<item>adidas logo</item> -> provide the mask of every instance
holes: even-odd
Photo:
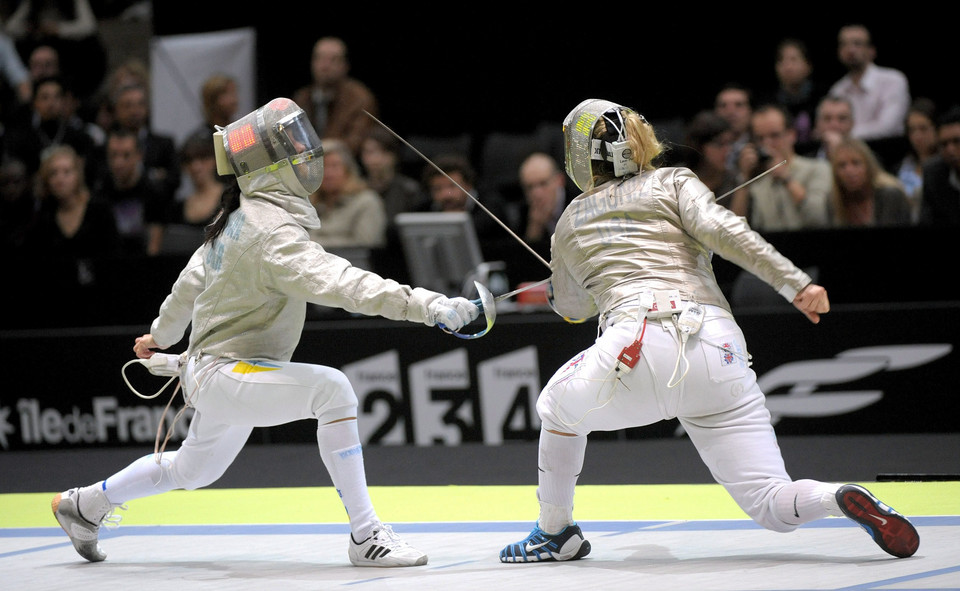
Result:
[[[366,559],[373,560],[381,559],[390,553],[391,549],[387,547],[374,544],[370,546],[364,556]]]

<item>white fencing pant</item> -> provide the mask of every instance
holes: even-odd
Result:
[[[771,421],[753,371],[748,365],[746,344],[742,332],[728,311],[712,306],[705,306],[705,316],[700,330],[689,338],[684,349],[685,359],[680,356],[680,340],[675,326],[664,327],[660,320],[648,319],[642,343],[640,360],[630,372],[618,378],[614,371],[618,354],[638,336],[642,322],[624,321],[607,328],[591,347],[575,356],[550,379],[539,397],[537,408],[544,429],[584,436],[593,431],[607,431],[638,427],[677,417],[716,481],[724,486],[741,508],[760,525],[776,531],[791,531],[804,522],[828,516],[819,501],[824,491],[837,488],[814,481],[792,481],[786,470]],[[795,502],[802,510],[792,511]],[[791,515],[784,515],[789,504]]]
[[[320,425],[356,416],[357,398],[346,376],[337,369],[317,365],[288,362],[234,361],[204,357],[199,364],[191,357],[181,377],[184,396],[195,409],[186,438],[178,450],[163,453],[159,466],[153,454],[141,458],[108,479],[104,489],[112,504],[176,489],[194,489],[206,486],[220,478],[242,449],[254,427],[269,427],[304,419],[317,419]],[[343,442],[343,448],[359,444],[359,440]]]

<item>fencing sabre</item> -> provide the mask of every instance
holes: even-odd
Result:
[[[545,266],[550,270],[550,264],[475,197],[426,156],[388,126],[368,111],[364,110],[367,115],[409,148],[451,182],[458,188],[532,254]],[[463,339],[474,339],[485,335],[492,327],[496,318],[495,302],[550,281],[546,279],[536,284],[529,285],[522,288],[496,298],[492,294],[486,287],[475,281],[474,283],[480,297],[472,302],[479,307],[484,314],[486,322],[486,328],[480,332],[472,335],[468,335],[446,329],[443,325],[439,325],[444,331]]]
[[[715,199],[717,202],[733,194],[737,191],[741,189],[766,175],[782,165],[786,164],[786,160],[783,160],[765,171],[748,180],[720,196]]]

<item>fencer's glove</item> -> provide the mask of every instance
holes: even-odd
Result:
[[[430,302],[428,309],[428,325],[442,325],[448,330],[456,332],[480,315],[480,310],[478,306],[467,299],[462,297],[448,298],[442,297]]]

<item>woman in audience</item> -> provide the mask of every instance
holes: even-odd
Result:
[[[91,198],[91,193],[85,182],[83,170],[84,162],[72,147],[61,145],[52,148],[42,154],[38,172],[36,193],[40,204],[37,220],[26,238],[26,252],[33,256],[58,259],[84,259],[116,255],[118,251],[119,237],[112,211],[107,204]]]
[[[188,180],[191,190],[184,200],[173,201],[164,216],[164,224],[149,228],[147,253],[154,256],[162,252],[190,254],[204,242],[204,228],[214,220],[218,212],[224,184],[217,174],[212,134],[201,131],[188,137],[181,148],[180,153],[181,166],[185,176]]]
[[[898,178],[904,187],[915,213],[918,214],[924,163],[938,154],[938,143],[936,123],[937,117],[936,108],[934,102],[927,98],[918,98],[911,105],[908,111],[905,123],[908,142],[908,151],[896,170]]]
[[[831,151],[831,162],[833,181],[830,204],[834,227],[854,227],[908,225],[912,223],[912,210],[906,194],[896,177],[884,171],[870,148],[863,141],[853,138],[845,138]]]
[[[324,174],[322,186],[310,198],[317,210],[321,223],[320,229],[311,231],[311,237],[326,248],[347,247],[379,248],[385,244],[387,220],[382,197],[369,187],[361,175],[359,164],[346,144],[340,140],[326,139],[323,143]]]

